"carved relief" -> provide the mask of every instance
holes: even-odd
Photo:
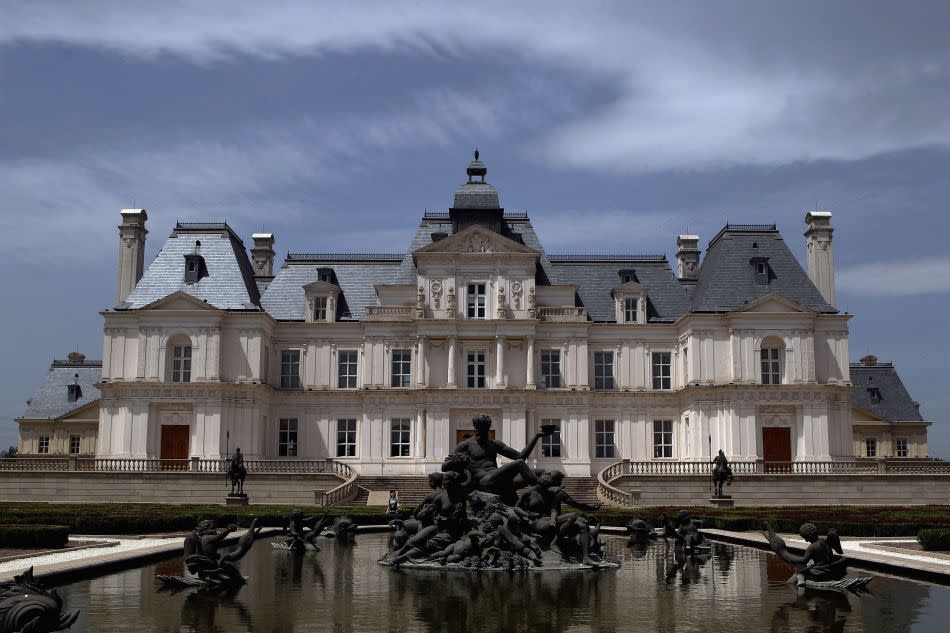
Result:
[[[415,310],[417,318],[421,318],[424,316],[425,298],[425,290],[424,286],[420,285],[418,289],[416,304],[416,310]]]
[[[123,238],[123,243],[126,248],[131,248],[133,245],[135,240],[131,237],[127,237]]]
[[[514,310],[521,310],[523,285],[520,281],[514,281],[512,284],[512,303]]]
[[[535,291],[533,287],[529,289],[527,300],[528,310],[528,314],[529,318],[536,318],[536,302]]]
[[[447,302],[447,307],[449,314],[449,318],[456,318],[457,314],[457,306],[456,302],[457,300],[454,287],[450,286],[448,289]]]
[[[432,301],[434,309],[441,309],[441,295],[443,290],[443,286],[442,281],[434,280],[431,285]]]
[[[461,246],[461,251],[472,253],[490,253],[494,252],[490,241],[480,236],[474,235],[465,240]]]
[[[503,286],[499,285],[498,291],[497,306],[497,317],[500,319],[504,319],[506,315],[506,299],[505,290]]]

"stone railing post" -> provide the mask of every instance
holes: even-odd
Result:
[[[199,457],[195,456],[194,456],[190,458],[190,470],[196,472],[199,470]]]
[[[323,489],[314,489],[314,504],[321,507],[326,505],[326,491]]]
[[[885,474],[887,471],[887,466],[885,458],[878,458],[877,463],[878,468],[877,469],[878,474]]]
[[[72,471],[77,470],[77,457],[74,455],[69,455],[67,458],[67,470]]]
[[[765,474],[765,459],[756,459],[754,472],[757,474]]]

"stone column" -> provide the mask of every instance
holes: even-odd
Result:
[[[426,387],[425,368],[426,341],[425,337],[419,337],[418,342],[417,365],[417,385],[420,387]]]
[[[423,458],[427,455],[425,453],[426,447],[426,437],[425,430],[426,420],[425,409],[420,407],[417,411],[416,433],[414,439],[414,448],[413,457],[417,459]]]
[[[496,336],[496,363],[495,386],[497,388],[504,388],[504,355],[505,339],[501,336]]]
[[[456,366],[455,366],[457,350],[456,349],[456,336],[450,336],[448,342],[447,375],[447,388],[452,389],[457,388],[456,377]]]
[[[527,353],[526,366],[527,370],[526,385],[526,389],[536,389],[534,370],[535,351],[534,349],[535,341],[534,337],[529,337],[527,340]]]

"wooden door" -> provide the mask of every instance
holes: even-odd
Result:
[[[475,429],[457,429],[456,432],[456,446],[467,439],[471,438],[475,436]],[[490,428],[489,433],[489,438],[494,440],[495,436],[495,430]]]
[[[160,458],[163,460],[184,460],[179,462],[173,461],[164,462],[162,467],[186,469],[189,450],[189,425],[163,425],[161,428],[161,443]]]
[[[786,427],[762,428],[763,438],[763,458],[765,462],[766,472],[787,472],[791,461],[791,447],[790,428]]]

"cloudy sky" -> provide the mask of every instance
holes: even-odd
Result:
[[[101,358],[101,310],[114,304],[118,209],[135,205],[149,209],[148,262],[177,220],[226,220],[244,236],[263,228],[277,234],[277,251],[404,250],[423,210],[446,210],[474,146],[479,146],[506,209],[528,210],[549,252],[672,252],[676,233],[690,230],[708,240],[726,222],[777,223],[794,252],[804,261],[803,214],[817,207],[834,213],[839,308],[851,312],[851,360],[870,352],[895,363],[932,427],[931,454],[950,458],[950,391],[943,385],[950,346],[944,325],[950,306],[950,53],[950,4],[876,2],[665,2],[662,9],[603,2],[352,3],[104,2],[63,3],[36,0],[0,5],[0,246],[6,271],[2,313],[5,361],[0,368],[0,446],[16,443],[15,418],[52,360],[76,349]]]

